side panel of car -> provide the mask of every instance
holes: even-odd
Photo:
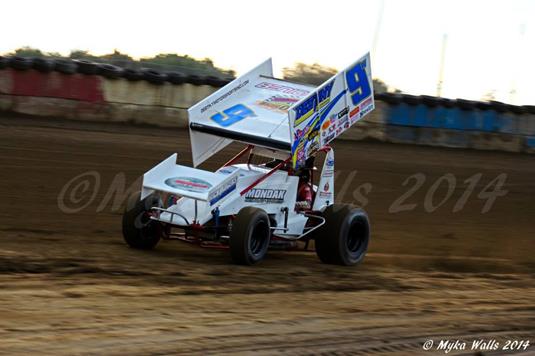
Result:
[[[334,155],[334,151],[335,150],[331,149],[326,152],[325,158],[319,182],[317,190],[315,199],[313,205],[313,210],[318,211],[322,211],[329,205],[334,204],[334,162],[335,164]]]
[[[220,206],[220,216],[235,214],[244,206],[248,206],[259,207],[269,214],[279,216],[283,208],[293,211],[295,206],[297,193],[298,177],[288,176],[287,172],[282,171],[278,171],[249,190],[242,195],[239,193],[255,182],[263,174],[247,176],[240,176],[238,183],[238,194],[229,198]]]

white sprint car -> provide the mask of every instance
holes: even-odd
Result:
[[[366,253],[370,236],[369,220],[364,210],[347,205],[334,203],[334,152],[328,143],[374,109],[374,102],[369,53],[316,88],[274,78],[270,59],[238,78],[189,109],[188,114],[193,163],[195,167],[234,141],[242,142],[247,146],[231,160],[214,172],[207,171],[177,164],[177,154],[172,155],[144,174],[141,193],[131,198],[123,216],[123,236],[129,246],[140,249],[153,249],[161,238],[178,239],[208,247],[228,248],[233,261],[240,264],[253,264],[263,259],[270,246],[294,245],[297,240],[309,241],[314,238],[316,252],[322,262],[349,266],[359,263]],[[325,155],[322,170],[314,181],[314,159],[317,154]],[[255,162],[262,156],[265,162]]]

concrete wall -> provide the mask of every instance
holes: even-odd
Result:
[[[0,70],[0,110],[39,116],[58,117],[81,120],[146,123],[161,126],[186,127],[187,121],[186,109],[218,89],[207,85],[193,85],[188,83],[177,85],[166,83],[157,86],[144,81],[131,82],[125,79],[107,79],[101,76],[76,74],[68,75],[55,72],[43,73],[33,70],[19,71],[11,69]]]
[[[76,74],[68,75],[55,72],[43,73],[33,70],[18,71],[10,68],[0,71],[0,110],[33,115],[84,120],[144,123],[167,127],[187,127],[187,109],[218,89],[207,85],[195,85],[187,83],[179,85],[167,83],[156,85],[143,81],[132,82],[125,79],[109,79],[99,76]],[[341,138],[349,140],[372,139],[387,142],[519,152],[535,153],[535,113],[532,107],[513,107],[498,103],[494,105],[465,101],[403,95],[382,94],[377,96],[376,109],[362,121],[343,134]]]
[[[513,107],[496,104],[496,108],[484,105],[479,109],[476,104],[469,107],[461,107],[452,102],[448,106],[438,105],[431,106],[419,101],[411,104],[403,102],[386,105],[384,114],[385,122],[385,140],[390,142],[411,143],[451,147],[498,150],[517,152],[534,152],[535,118],[532,108]]]

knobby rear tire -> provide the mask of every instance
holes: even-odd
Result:
[[[339,204],[333,204],[325,209],[323,215],[327,222],[314,234],[315,240],[316,253],[322,262],[329,264],[345,265],[346,266],[359,264],[363,260],[367,251],[370,238],[370,225],[368,216],[364,210],[347,205]]]

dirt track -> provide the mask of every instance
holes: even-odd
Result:
[[[241,352],[311,354],[440,354],[444,351],[422,351],[422,343],[429,339],[498,339],[535,340],[535,181],[534,156],[385,144],[337,142],[336,151],[338,200],[365,204],[372,221],[373,235],[369,254],[363,264],[353,269],[320,264],[314,253],[272,251],[263,263],[252,268],[231,265],[226,251],[208,250],[165,240],[152,252],[133,251],[123,244],[120,229],[120,199],[114,203],[107,192],[113,179],[125,178],[125,187],[131,186],[139,175],[172,152],[181,152],[183,162],[190,164],[187,131],[68,122],[54,120],[4,117],[0,119],[0,193],[3,199],[0,214],[0,354],[66,354],[85,353],[104,354],[237,353]],[[450,198],[433,212],[425,197],[435,181],[450,172],[457,183]],[[505,195],[498,197],[488,212],[481,214],[486,200],[477,197],[484,187],[501,173],[506,173]],[[426,176],[424,184],[403,203],[416,205],[415,209],[394,213],[394,202],[414,186],[414,180],[403,186],[405,179],[418,172]],[[76,192],[61,191],[72,178],[89,171],[101,181],[93,200],[93,187],[81,185]],[[451,212],[468,189],[465,180],[478,173],[483,174],[461,210]],[[235,145],[204,167],[215,168],[237,149]],[[435,205],[448,193],[444,181],[433,199]],[[90,199],[92,203],[77,213],[65,213],[66,209],[76,210]],[[365,192],[372,185],[364,200],[355,191]],[[469,347],[461,354],[473,354]],[[527,351],[535,353],[533,344]]]

